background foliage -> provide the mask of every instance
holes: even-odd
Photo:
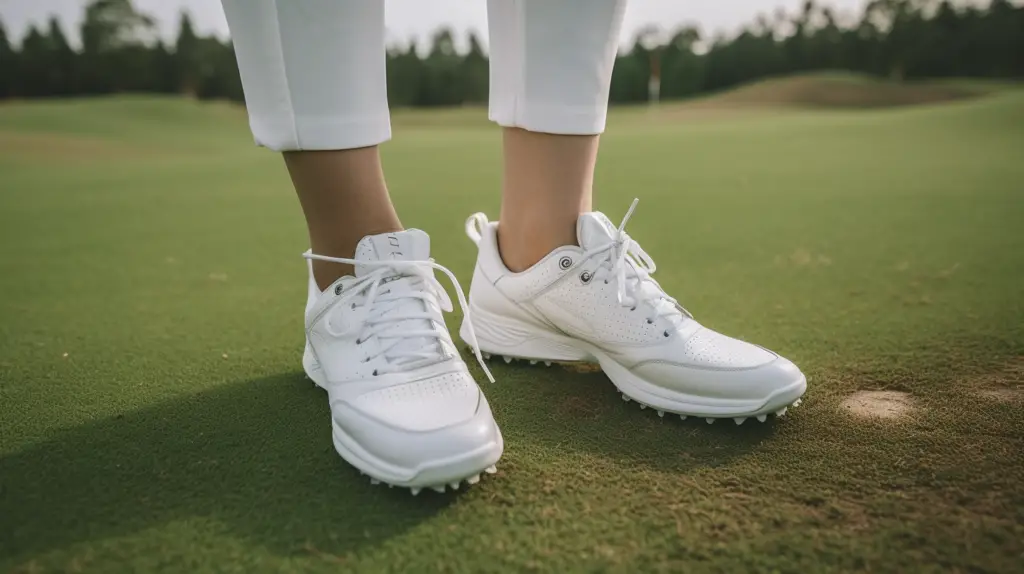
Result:
[[[652,27],[638,32],[631,49],[618,55],[610,96],[613,102],[638,102],[647,100],[652,61],[659,60],[662,99],[690,97],[773,75],[820,70],[842,69],[897,79],[927,77],[1024,77],[1024,7],[997,0],[983,7],[963,6],[951,0],[870,0],[859,15],[846,21],[824,3],[808,0],[795,15],[780,11],[760,16],[736,35],[707,38],[699,28],[686,26],[664,35]],[[187,13],[182,13],[177,41],[170,45],[156,38],[153,19],[135,9],[130,0],[94,0],[87,5],[80,31],[81,49],[72,49],[57,19],[52,17],[46,29],[30,28],[18,46],[13,45],[0,22],[0,98],[23,98],[128,92],[179,93],[202,98],[242,99],[243,95],[232,45],[215,37],[197,37]],[[432,37],[425,51],[414,42],[388,50],[388,87],[391,106],[446,106],[486,102],[488,86],[487,57],[476,34],[470,34],[467,52],[457,53],[452,30],[440,29]]]

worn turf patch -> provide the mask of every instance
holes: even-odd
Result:
[[[909,394],[896,391],[858,391],[841,402],[841,409],[855,417],[870,419],[900,419],[909,415],[913,410],[913,401]]]

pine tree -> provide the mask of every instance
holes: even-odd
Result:
[[[69,95],[75,91],[75,54],[70,46],[56,17],[51,17],[49,21],[48,40],[48,47],[50,51],[48,60],[49,70],[49,92],[54,95]]]
[[[461,71],[461,94],[463,102],[484,103],[488,100],[489,75],[488,60],[475,33],[469,32],[469,52],[462,58]]]
[[[201,84],[199,54],[199,38],[195,35],[189,14],[185,11],[181,11],[179,33],[175,47],[175,66],[178,91],[193,98],[199,94]]]
[[[13,49],[7,35],[5,26],[0,21],[0,99],[5,99],[13,97],[17,94],[17,87],[16,82],[20,75],[18,55]]]

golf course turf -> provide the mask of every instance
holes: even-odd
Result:
[[[766,346],[795,361],[810,379],[803,405],[765,423],[683,421],[624,402],[599,370],[491,362],[497,384],[487,384],[468,351],[464,356],[486,393],[507,443],[497,474],[445,495],[372,485],[333,452],[325,394],[304,378],[300,366],[307,241],[300,210],[280,158],[253,145],[241,107],[138,95],[0,106],[0,572],[236,571],[409,572],[587,571],[762,572],[1020,572],[1024,554],[1024,91],[1006,87],[974,99],[887,108],[715,107],[708,102],[616,109],[603,136],[595,205],[617,223],[635,196],[641,199],[627,230],[658,263],[657,280],[708,327]],[[468,291],[475,251],[463,232],[464,218],[476,211],[499,215],[500,135],[480,109],[394,112],[394,140],[382,146],[388,181],[404,224],[430,232],[434,259],[454,270]]]

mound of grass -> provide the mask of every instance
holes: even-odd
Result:
[[[769,79],[745,85],[702,100],[703,105],[744,106],[783,106],[829,108],[878,108],[938,103],[974,97],[987,92],[981,84],[971,84],[948,82],[894,82],[857,74],[843,73],[820,73]]]
[[[494,364],[497,383],[484,388],[507,441],[499,473],[453,495],[374,487],[333,453],[326,400],[300,373],[306,234],[280,158],[254,147],[238,108],[161,99],[124,98],[0,106],[0,302],[0,571],[478,572],[541,571],[1015,572],[1024,553],[1024,381],[1024,189],[1024,95],[1009,91],[953,105],[735,116],[698,123],[654,121],[663,112],[615,111],[602,145],[596,205],[617,220],[635,195],[642,198],[628,231],[657,259],[659,281],[705,324],[776,350],[799,363],[812,381],[803,405],[772,424],[711,424],[656,415],[623,402],[602,373]],[[461,224],[475,210],[497,216],[501,138],[479,110],[398,113],[395,140],[382,148],[393,196],[406,225],[431,232],[434,256],[468,283],[475,255]],[[44,145],[21,145],[49,137],[78,142],[56,153]]]

